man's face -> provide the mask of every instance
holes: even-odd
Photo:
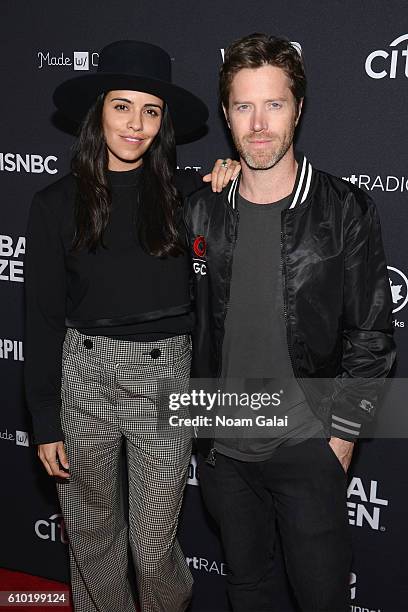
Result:
[[[246,68],[239,71],[232,80],[229,101],[229,107],[223,111],[229,124],[236,148],[242,160],[252,169],[261,170],[272,168],[281,160],[292,146],[295,128],[300,115],[301,103],[297,109],[296,101],[290,89],[290,81],[283,70],[274,66],[266,65],[259,68],[251,69]]]

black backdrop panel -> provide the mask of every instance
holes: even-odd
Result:
[[[219,111],[217,95],[217,75],[225,46],[235,38],[254,31],[282,34],[301,44],[308,72],[308,93],[296,146],[307,153],[313,164],[368,190],[378,204],[394,295],[396,337],[399,350],[397,376],[405,377],[408,367],[408,282],[407,239],[408,213],[407,124],[406,117],[408,74],[408,7],[405,0],[342,0],[230,2],[134,2],[57,2],[24,3],[17,0],[2,2],[0,49],[2,61],[0,172],[0,374],[1,382],[0,447],[2,502],[0,526],[0,566],[63,580],[68,578],[65,536],[53,485],[38,464],[28,435],[29,425],[22,394],[24,233],[32,193],[68,172],[73,130],[55,115],[51,100],[52,89],[63,80],[96,68],[99,48],[116,39],[137,38],[164,46],[172,56],[175,81],[195,91],[207,102],[211,114],[208,133],[198,142],[178,147],[179,167],[193,167],[202,172],[210,168],[214,159],[231,153],[231,144]],[[408,537],[405,512],[408,501],[405,440],[378,440],[361,443],[350,474],[348,510],[355,547],[351,589],[354,612],[370,610],[389,612],[408,610],[406,543]],[[205,515],[193,466],[191,484],[187,489],[179,536],[196,582],[193,611],[227,611],[224,589],[225,567],[218,537]],[[283,583],[278,596],[280,610],[294,610],[286,584],[280,551],[276,577]]]

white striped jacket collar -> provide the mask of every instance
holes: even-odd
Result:
[[[289,209],[293,209],[298,205],[304,202],[307,197],[310,190],[313,169],[311,164],[304,155],[298,161],[298,170],[293,191],[293,197]],[[234,180],[231,185],[228,194],[228,201],[234,210],[236,209],[236,194],[240,179],[240,173]]]

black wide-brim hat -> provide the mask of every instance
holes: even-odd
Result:
[[[171,60],[169,55],[158,46],[143,42],[129,40],[111,43],[100,52],[97,72],[72,78],[64,82],[56,88],[53,97],[56,107],[65,115],[76,122],[81,122],[92,105],[100,94],[113,90],[129,90],[146,92],[161,98],[168,106],[177,139],[185,137],[198,131],[205,123],[208,118],[208,110],[205,104],[195,95],[171,82]]]

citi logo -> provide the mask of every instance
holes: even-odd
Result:
[[[47,520],[41,519],[37,520],[34,526],[34,530],[37,537],[43,540],[49,540],[53,542],[60,542],[64,544],[68,543],[64,520],[62,514],[52,514]]]
[[[361,527],[367,523],[371,529],[379,531],[385,531],[385,527],[380,526],[380,513],[382,508],[388,506],[389,501],[379,497],[377,491],[379,483],[375,480],[371,480],[369,484],[365,487],[361,478],[353,477],[348,487],[347,494],[347,503],[349,524],[354,526]]]
[[[0,281],[20,282],[19,283],[24,282],[24,261],[18,261],[18,258],[25,254],[25,237],[19,236],[17,240],[13,240],[13,237],[6,235],[0,235]]]
[[[59,170],[54,166],[58,159],[56,156],[51,155],[46,157],[36,154],[0,153],[0,171],[13,172],[42,173],[46,172],[51,175],[56,174]]]
[[[408,78],[408,34],[403,34],[389,44],[390,50],[373,50],[367,57],[365,63],[365,71],[370,78],[377,79],[389,78],[394,79],[403,74]]]
[[[186,557],[186,561],[188,566],[198,571],[204,571],[208,573],[214,573],[221,576],[226,576],[226,564],[222,562],[218,563],[215,561],[210,561],[204,558],[200,558],[193,556],[195,557]]]

